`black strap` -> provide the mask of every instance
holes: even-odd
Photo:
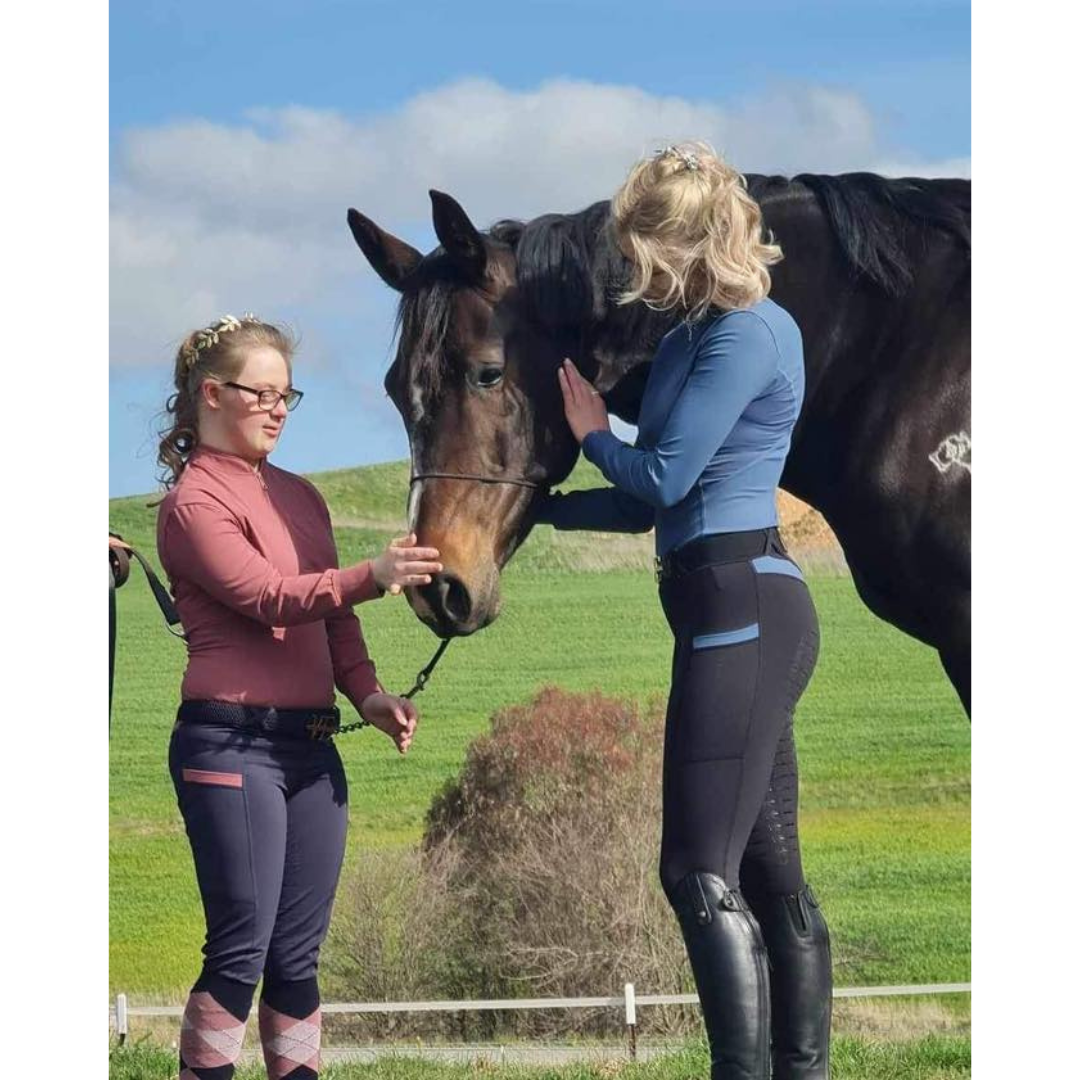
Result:
[[[111,735],[111,709],[113,693],[117,631],[116,590],[126,583],[130,574],[130,556],[134,556],[144,570],[152,592],[166,622],[167,628],[174,636],[184,638],[183,632],[173,629],[181,621],[172,599],[145,558],[125,541],[119,534],[110,532],[109,536],[121,541],[126,547],[121,548],[110,545],[109,550],[109,726]]]
[[[524,479],[487,477],[479,475],[448,472],[430,472],[410,477],[410,486],[416,482],[431,478],[445,478],[467,480],[492,484],[507,484],[536,489],[546,486],[540,483]]]
[[[129,575],[129,566],[128,555],[134,556],[145,572],[149,585],[170,632],[181,639],[185,636],[182,631],[177,631],[172,628],[179,625],[181,620],[171,597],[144,556],[128,544],[126,549],[110,548],[110,564],[117,567],[113,572],[116,588],[122,587]],[[111,533],[109,535],[126,543],[119,534]]]

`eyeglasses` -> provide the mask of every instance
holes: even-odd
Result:
[[[292,387],[284,392],[267,389],[260,390],[230,381],[225,381],[222,385],[249,392],[257,395],[259,409],[270,412],[277,407],[278,403],[283,400],[288,411],[292,411],[300,402],[303,396],[303,392]]]

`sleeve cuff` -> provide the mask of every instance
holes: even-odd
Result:
[[[554,507],[562,496],[559,492],[548,492],[535,498],[531,508],[531,519],[534,524],[553,524],[552,514]]]
[[[365,561],[338,571],[338,585],[343,606],[350,606],[380,597],[384,594],[375,579],[371,562]]]
[[[374,664],[371,660],[367,660],[350,674],[349,683],[346,693],[358,713],[363,702],[371,694],[386,692],[377,678]]]
[[[581,445],[582,452],[589,461],[600,468],[604,453],[604,449],[612,444],[619,446],[622,442],[611,432],[606,430],[598,429],[587,434]]]

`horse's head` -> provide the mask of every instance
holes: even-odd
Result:
[[[398,350],[384,385],[404,421],[412,450],[409,523],[422,545],[438,547],[444,568],[428,586],[408,588],[407,597],[416,614],[440,636],[465,635],[487,626],[499,612],[499,572],[529,531],[529,506],[539,491],[566,478],[579,451],[564,416],[556,369],[564,356],[571,355],[588,378],[595,374],[597,364],[582,354],[582,336],[591,303],[583,288],[575,311],[566,309],[576,290],[560,280],[558,301],[539,319],[535,309],[542,290],[521,281],[517,248],[524,227],[506,222],[482,236],[452,197],[432,191],[434,229],[442,245],[424,256],[353,209],[347,215],[354,238],[382,279],[400,293]]]

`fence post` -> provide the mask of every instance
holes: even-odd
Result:
[[[636,1060],[637,1055],[636,1040],[636,998],[634,984],[628,981],[624,986],[624,998],[626,1023],[628,1031],[630,1057]]]
[[[125,993],[118,993],[116,999],[116,1025],[119,1045],[123,1045],[126,1039],[127,1031],[127,999]]]

